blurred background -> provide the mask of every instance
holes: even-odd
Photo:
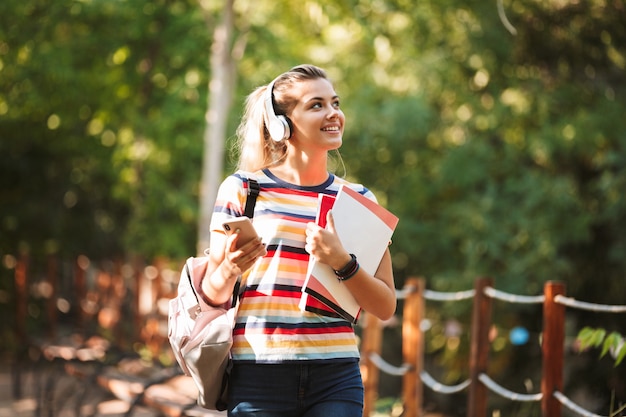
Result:
[[[150,325],[149,317],[162,315],[175,288],[181,263],[205,245],[207,218],[218,183],[233,169],[236,158],[230,150],[246,94],[295,65],[308,62],[325,68],[339,93],[347,120],[341,155],[346,166],[336,172],[371,188],[384,206],[401,218],[391,246],[397,289],[410,277],[424,277],[427,288],[439,291],[469,290],[477,277],[492,277],[497,289],[521,295],[539,295],[546,280],[565,282],[568,296],[593,303],[626,304],[626,7],[623,0],[501,0],[495,1],[329,0],[3,0],[0,5],[0,310],[0,351],[3,367],[13,358],[33,361],[32,345],[78,333],[102,337],[110,344],[165,365],[172,364],[161,320]],[[491,355],[492,377],[513,391],[539,391],[541,307],[507,307],[494,311],[496,329]],[[470,303],[428,304],[427,366],[442,382],[454,384],[467,378]],[[626,371],[608,358],[574,352],[566,362],[566,386],[587,407],[607,414],[612,400],[626,401]],[[574,312],[568,315],[567,345],[573,349],[576,331],[588,324],[626,333],[623,316]],[[401,361],[400,317],[385,327],[384,350],[391,363]],[[424,404],[449,416],[464,416],[464,400],[442,399],[427,390]],[[538,405],[512,404],[493,398],[489,408],[506,416],[539,415]],[[383,375],[379,396],[392,404],[401,394],[401,380]]]

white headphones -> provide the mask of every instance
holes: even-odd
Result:
[[[265,122],[271,139],[278,142],[289,139],[291,135],[291,128],[289,119],[285,116],[281,115],[276,115],[273,104],[273,88],[276,80],[273,80],[268,86],[265,93],[265,103],[266,117]]]

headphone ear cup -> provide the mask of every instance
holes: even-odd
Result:
[[[277,142],[291,138],[292,126],[291,121],[286,116],[280,115],[276,115],[275,112],[273,102],[273,87],[276,80],[273,80],[268,86],[266,90],[264,99],[265,111],[265,122],[270,138]]]
[[[274,141],[279,142],[283,140],[289,139],[291,135],[291,123],[289,119],[284,116],[280,115],[273,116],[275,117],[270,117],[268,129],[270,136]]]
[[[285,127],[285,130],[283,139],[286,140],[290,139],[292,135],[293,129],[292,121],[286,116],[280,115],[282,116],[278,116],[281,120]]]

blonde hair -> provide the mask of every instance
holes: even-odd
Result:
[[[268,85],[257,88],[247,97],[241,122],[237,130],[237,146],[239,154],[238,169],[251,172],[268,167],[283,159],[286,155],[287,147],[285,141],[275,141],[271,139],[265,123],[266,115],[264,100]],[[324,70],[312,65],[305,64],[294,67],[279,76],[274,80],[273,95],[274,108],[277,115],[288,116],[296,105],[298,98],[290,95],[291,88],[295,83],[319,78],[328,79]]]

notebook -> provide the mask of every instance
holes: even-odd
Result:
[[[341,185],[336,197],[321,195],[317,218],[318,224],[325,226],[326,214],[331,207],[337,233],[345,249],[356,256],[361,268],[371,274],[375,274],[399,220],[396,216],[378,204],[348,187]],[[315,312],[319,314],[324,314],[324,309],[320,307],[320,303],[336,314],[353,323],[357,322],[361,309],[357,302],[344,284],[338,280],[333,270],[330,266],[320,263],[311,256],[307,275],[302,290],[303,294],[299,304],[301,309]]]

